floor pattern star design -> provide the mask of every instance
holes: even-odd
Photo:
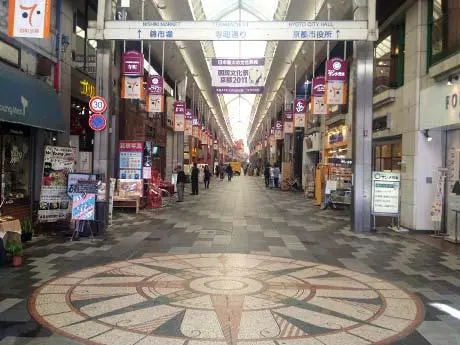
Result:
[[[88,344],[186,345],[258,345],[389,344],[413,332],[423,319],[423,307],[416,296],[397,286],[376,277],[329,265],[278,257],[246,254],[193,254],[146,257],[89,268],[60,277],[43,285],[29,298],[29,311],[36,321],[54,332]]]

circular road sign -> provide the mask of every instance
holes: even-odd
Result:
[[[89,126],[95,131],[101,131],[105,129],[107,124],[106,118],[101,114],[94,114],[90,116],[89,121]]]
[[[91,98],[89,102],[89,106],[90,110],[94,113],[104,113],[107,108],[107,104],[106,100],[102,97],[98,96],[94,96],[96,97]]]

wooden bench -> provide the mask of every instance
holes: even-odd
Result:
[[[136,214],[139,213],[140,206],[141,202],[141,197],[137,196],[128,197],[114,196],[113,203],[113,207],[116,208],[135,208],[136,210]]]

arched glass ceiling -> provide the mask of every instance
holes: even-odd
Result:
[[[201,0],[203,10],[207,20],[236,21],[240,20],[245,21],[250,21],[273,20],[274,15],[278,5],[279,0]],[[233,136],[235,140],[242,139],[246,140],[247,132],[250,122],[251,111],[256,95],[223,95],[227,107],[228,117],[231,127]],[[236,41],[227,42],[215,41],[213,44],[216,57],[241,58],[263,57],[265,53],[267,42],[263,41],[252,42]]]

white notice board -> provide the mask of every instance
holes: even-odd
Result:
[[[373,172],[372,179],[372,215],[386,215],[390,216],[395,215],[399,215],[400,180],[400,172]]]

